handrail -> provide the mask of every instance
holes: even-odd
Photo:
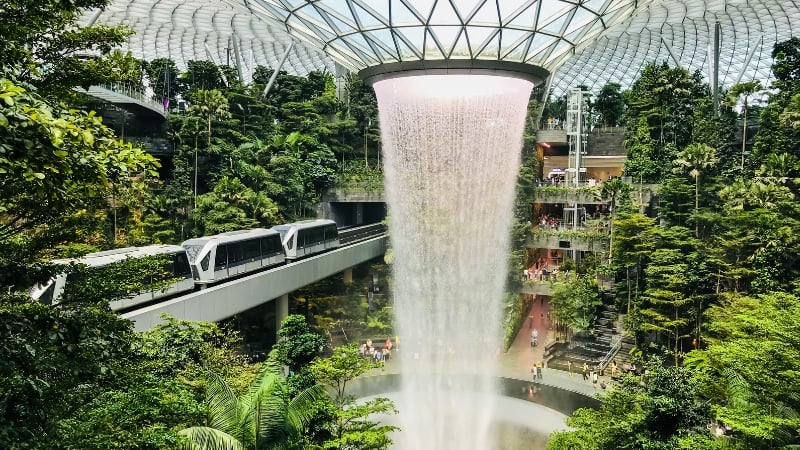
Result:
[[[603,371],[611,360],[613,358],[614,358],[621,347],[622,339],[622,335],[617,335],[612,342],[612,346],[606,354],[601,360],[598,366],[599,371]]]
[[[156,108],[164,108],[164,104],[153,99],[140,90],[127,83],[114,82],[100,85],[98,87],[112,91],[140,101],[144,103],[147,103]]]

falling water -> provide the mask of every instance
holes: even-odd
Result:
[[[485,449],[498,448],[490,431],[496,387],[496,356],[502,343],[502,305],[512,213],[524,121],[532,84],[522,79],[482,75],[425,75],[385,79],[374,84],[379,106],[394,263],[396,325],[401,340],[398,354],[403,378],[399,404],[401,433],[397,446],[406,449]]]

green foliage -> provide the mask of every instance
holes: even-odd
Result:
[[[708,409],[697,396],[697,387],[692,381],[689,372],[680,368],[664,368],[658,363],[648,364],[648,376],[641,378],[626,374],[601,397],[602,403],[600,409],[580,408],[566,421],[573,431],[561,431],[553,433],[547,448],[551,450],[582,450],[655,449],[664,450],[702,448],[706,449],[723,448],[723,439],[714,439],[706,428],[708,421]],[[700,442],[701,447],[691,447]]]
[[[337,175],[337,177],[333,187],[340,189],[375,192],[374,191],[382,192],[384,188],[384,179],[382,171],[366,167],[362,161],[349,161],[342,165],[341,171]]]
[[[588,330],[593,326],[598,307],[602,304],[601,292],[595,277],[588,275],[576,275],[567,282],[556,284],[553,288],[551,294],[551,304],[555,319],[576,331]]]
[[[162,321],[149,330],[142,333],[139,351],[149,361],[151,373],[169,376],[179,373],[192,379],[200,378],[200,372],[210,370],[227,376],[232,375],[228,371],[244,365],[244,358],[237,353],[242,341],[237,334],[220,328],[217,324],[205,322],[197,322],[179,319],[169,316],[164,316]]]
[[[223,73],[217,65],[210,61],[204,61],[190,60],[187,64],[187,69],[180,77],[181,92],[187,94],[190,99],[195,91],[202,90],[206,91],[219,90],[225,88],[226,83],[223,77]]]
[[[662,248],[654,251],[650,256],[650,264],[645,271],[648,278],[648,288],[645,292],[642,308],[639,312],[643,318],[640,326],[643,331],[660,333],[667,337],[667,346],[671,348],[674,355],[676,366],[678,363],[679,339],[688,335],[688,313],[687,309],[691,304],[691,299],[686,295],[688,280],[687,276],[689,267],[680,251],[673,249]]]
[[[141,150],[117,140],[111,130],[102,125],[101,119],[92,112],[87,114],[76,110],[50,106],[40,96],[6,79],[0,79],[0,177],[4,186],[0,198],[0,212],[5,217],[0,226],[0,242],[24,230],[31,231],[42,225],[53,224],[84,208],[98,205],[103,201],[111,184],[119,189],[134,188],[133,177],[143,175],[155,175],[156,159]]]
[[[160,99],[168,99],[173,103],[176,95],[180,89],[178,78],[180,74],[176,65],[175,61],[170,58],[158,58],[143,64],[143,68],[147,75],[151,85],[155,98]]]
[[[202,420],[202,408],[186,385],[175,380],[165,379],[145,375],[124,387],[104,392],[80,407],[73,417],[60,421],[58,431],[59,447],[64,449],[103,450],[114,447],[135,450],[177,449],[185,441],[173,430],[184,427],[193,421]]]
[[[274,448],[284,445],[302,435],[312,416],[312,405],[325,397],[324,391],[318,386],[311,387],[290,399],[286,378],[275,372],[275,368],[270,364],[264,364],[253,381],[248,392],[242,396],[237,396],[221,377],[213,372],[209,373],[206,398],[207,416],[207,425],[185,428],[178,433],[189,440],[182,448],[194,450],[208,450],[226,448],[254,450],[262,448]]]
[[[101,25],[81,28],[76,25],[78,16],[86,10],[105,6],[109,2],[105,0],[81,0],[66,2],[53,0],[39,1],[24,0],[16,2],[3,2],[3,20],[0,24],[0,33],[3,37],[0,47],[0,65],[4,74],[13,74],[17,81],[34,83],[45,96],[62,97],[76,86],[98,85],[113,79],[116,75],[111,71],[103,70],[96,66],[98,59],[84,59],[81,55],[98,53],[107,54],[116,45],[123,43],[132,32],[123,26],[111,27]]]
[[[800,300],[794,295],[775,293],[756,297],[730,296],[722,303],[711,308],[708,312],[709,323],[708,346],[706,350],[692,352],[686,363],[703,383],[705,394],[711,398],[717,419],[731,428],[736,448],[767,449],[799,444],[798,396],[799,348],[797,338],[800,334]]]
[[[527,318],[527,312],[529,311],[533,301],[532,297],[524,295],[512,293],[506,293],[504,297],[504,328],[504,349],[510,348],[516,338],[517,334]]]
[[[609,127],[618,126],[621,122],[625,107],[621,91],[621,86],[616,83],[607,83],[602,89],[594,103],[594,107],[600,115],[600,120],[603,125]]]
[[[656,151],[656,145],[650,134],[650,130],[647,122],[647,118],[643,116],[639,118],[633,127],[628,126],[627,130],[634,130],[633,135],[628,135],[625,144],[627,151],[627,157],[624,164],[624,173],[636,180],[644,182],[657,182],[660,178],[660,169],[654,155]]]
[[[392,402],[385,398],[377,398],[358,404],[353,397],[346,394],[347,383],[362,374],[381,365],[361,356],[358,348],[355,344],[335,348],[332,357],[314,360],[311,366],[312,371],[319,382],[333,388],[335,392],[334,403],[337,407],[334,423],[330,424],[332,438],[323,444],[322,448],[329,449],[378,450],[387,449],[392,441],[387,434],[398,429],[393,426],[381,425],[367,418],[374,414],[391,414],[397,412]]]
[[[69,417],[82,405],[87,403],[109,386],[113,386],[127,370],[126,359],[130,352],[132,337],[131,323],[104,309],[65,305],[57,309],[31,300],[24,295],[3,294],[0,298],[0,421],[0,448],[57,448],[56,431],[59,421]]]
[[[313,332],[307,324],[304,315],[288,315],[281,323],[280,329],[278,333],[279,337],[279,342],[272,348],[276,353],[276,360],[282,364],[290,367],[290,369],[296,372],[310,364],[320,353],[323,349],[326,343],[325,338],[317,333]]]

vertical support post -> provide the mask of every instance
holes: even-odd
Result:
[[[288,294],[284,294],[276,300],[276,333],[280,331],[281,322],[288,317]],[[278,337],[276,334],[276,339]]]
[[[348,268],[343,271],[343,280],[345,285],[347,285],[352,284],[353,280],[353,270],[352,268]]]

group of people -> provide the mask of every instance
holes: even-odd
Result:
[[[594,388],[596,389],[599,383],[600,389],[606,389],[606,385],[604,381],[600,381],[599,378],[600,372],[599,368],[595,367],[590,367],[585,361],[581,369],[583,380],[586,381],[591,380]],[[570,370],[570,377],[571,375],[571,361],[569,362]]]
[[[368,357],[377,362],[381,362],[389,359],[391,356],[392,349],[394,345],[391,338],[387,338],[383,344],[379,347],[373,345],[373,341],[371,339],[367,339],[360,347],[360,352],[362,357]]]
[[[545,266],[540,269],[538,265],[534,265],[529,268],[524,270],[524,276],[527,280],[534,281],[548,281],[552,279],[552,281],[559,281],[559,268],[556,267],[549,271]],[[569,270],[563,272],[564,281],[569,281]]]
[[[540,360],[535,363],[531,369],[531,370],[533,381],[540,380],[544,379],[543,378],[543,362]]]
[[[547,127],[547,129],[561,129],[563,126],[563,120],[558,118],[548,117],[546,121]]]

